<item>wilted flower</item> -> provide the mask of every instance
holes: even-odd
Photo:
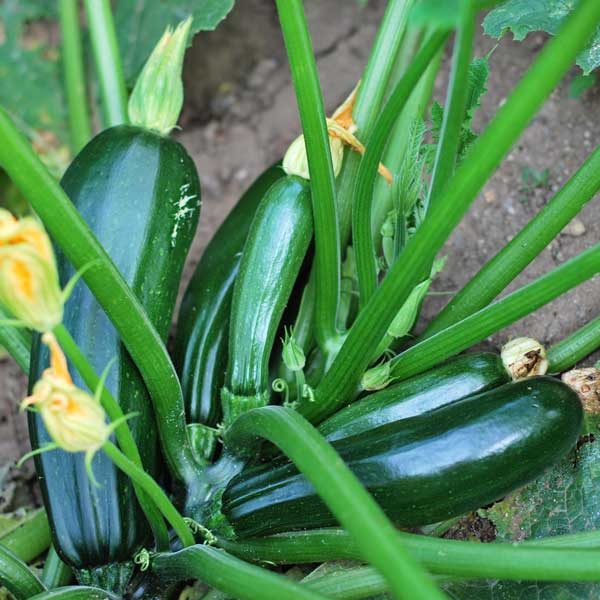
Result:
[[[548,362],[544,346],[535,339],[526,337],[520,337],[512,340],[503,347],[501,353],[501,358],[506,369],[511,376],[513,380],[518,380],[539,375],[543,375],[547,372],[548,366]]]
[[[60,288],[52,246],[45,231],[39,222],[31,216],[18,220],[6,210],[0,208],[0,301],[17,320],[27,327],[42,332],[50,330],[61,322],[63,311],[63,297]]]
[[[45,333],[41,339],[50,349],[50,367],[45,370],[41,378],[34,386],[32,395],[23,400],[21,408],[31,407],[40,414],[48,432],[54,442],[51,448],[58,447],[68,452],[86,452],[86,465],[90,465],[93,456],[109,438],[115,424],[109,425],[106,421],[105,413],[98,400],[74,385],[68,370],[66,359],[54,336],[50,333]]]

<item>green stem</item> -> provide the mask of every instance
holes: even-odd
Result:
[[[115,445],[110,442],[106,442],[102,447],[104,451],[115,464],[120,469],[151,498],[154,503],[172,527],[184,546],[185,547],[193,545],[195,543],[193,535],[185,520],[173,505],[167,496],[154,479],[123,454]]]
[[[62,55],[71,138],[72,150],[76,153],[88,142],[92,135],[89,117],[84,73],[83,50],[81,39],[78,4],[77,0],[59,0],[59,10],[62,39]]]
[[[199,579],[211,586],[242,600],[256,600],[257,596],[264,600],[324,600],[324,596],[311,591],[285,577],[256,566],[251,565],[232,556],[221,550],[207,546],[196,545],[175,553],[157,555],[152,559],[151,566],[152,572],[161,580],[183,581],[191,579]]]
[[[416,0],[391,0],[387,6],[361,80],[353,112],[353,118],[357,127],[357,135],[363,142],[367,140],[374,123],[380,111],[392,72],[405,35],[408,16]],[[352,203],[352,193],[361,157],[354,152],[346,152],[343,168],[337,180],[338,200],[338,215],[340,223],[340,241],[343,249],[346,245],[351,231]]]
[[[45,587],[33,572],[28,567],[25,563],[9,550],[0,544],[0,587],[4,587],[14,596],[15,600],[25,600],[45,590]]]
[[[405,74],[395,88],[376,122],[359,167],[352,202],[352,237],[356,260],[360,304],[363,308],[373,295],[377,287],[377,271],[376,256],[371,231],[371,219],[373,195],[378,166],[381,160],[391,128],[410,97],[412,92],[434,57],[447,39],[448,32],[438,32],[433,34],[423,48],[417,55]]]
[[[301,582],[308,588],[322,594],[328,598],[334,598],[340,600],[359,600],[365,598],[372,598],[389,591],[389,586],[381,574],[372,567],[366,566],[357,566],[359,567],[341,568],[329,573]]]
[[[90,391],[95,392],[100,384],[100,380],[94,369],[62,323],[53,329],[58,342],[70,361],[75,367]],[[142,510],[152,529],[158,550],[166,550],[170,547],[168,531],[160,512],[149,497],[138,487],[134,485],[135,492]],[[135,441],[127,423],[124,421],[114,430],[120,448],[127,457],[139,467],[143,468],[141,457]],[[124,414],[119,404],[106,387],[103,387],[100,400],[111,422],[122,421]]]
[[[112,14],[110,0],[84,0],[91,40],[92,47],[103,105],[104,118],[106,128],[122,124],[127,122],[127,93],[120,54]]]
[[[156,415],[162,448],[171,473],[189,486],[198,480],[198,474],[186,427],[182,394],[177,376],[163,342],[137,299],[110,258],[57,182],[48,172],[27,141],[18,131],[6,113],[0,108],[0,164],[27,199],[54,239],[77,270],[88,267],[82,277],[113,323],[128,351],[139,369],[150,394]]]
[[[322,349],[326,350],[330,341],[337,337],[336,322],[340,291],[340,255],[339,234],[335,194],[335,185],[323,99],[310,37],[301,0],[276,0],[282,32],[288,55],[306,147],[309,169],[314,222],[315,240],[316,296],[315,329],[316,339]]]
[[[396,535],[411,553],[430,573],[477,579],[560,581],[600,581],[600,572],[597,567],[597,549],[600,543],[599,532],[594,532],[595,541],[592,549],[578,549],[573,546],[578,543],[574,536],[568,536],[570,546],[562,547],[558,538],[546,538],[543,545],[540,540],[520,544],[504,543],[493,543],[487,544],[435,538],[400,532]],[[219,540],[219,544],[229,552],[249,561],[263,561],[281,564],[300,564],[344,559],[353,560],[362,560],[362,545],[347,532],[337,529],[324,529],[312,531],[296,532],[268,538],[246,540],[235,542]],[[556,540],[556,548],[550,546],[551,540]],[[582,537],[582,547],[587,541]]]
[[[460,144],[460,136],[464,119],[469,88],[468,81],[473,44],[476,10],[474,0],[468,0],[461,3],[460,13],[460,20],[455,39],[451,73],[443,121],[428,193],[425,203],[426,210],[433,203],[437,201],[443,188],[451,178],[454,172]]]
[[[439,202],[412,238],[370,301],[359,314],[334,362],[316,390],[316,401],[301,407],[302,412],[313,420],[321,420],[351,399],[372,355],[363,349],[377,347],[399,309],[422,278],[434,258],[477,194],[533,116],[570,66],[596,29],[600,16],[600,3],[589,0],[578,4],[557,35],[548,42],[524,77],[483,133],[472,146],[467,158],[460,165],[450,183],[445,187]]]
[[[71,569],[67,564],[62,561],[53,546],[51,546],[46,557],[44,564],[42,576],[42,581],[50,591],[51,590],[67,585],[71,582],[73,574]]]
[[[396,534],[396,530],[380,508],[332,447],[309,423],[293,410],[282,407],[269,406],[247,412],[238,418],[226,433],[227,446],[234,452],[247,456],[253,452],[260,438],[265,438],[280,448],[307,477],[340,523],[360,545],[362,558],[369,561],[384,575],[397,598],[431,600],[444,597],[407,552]]]
[[[24,562],[28,562],[36,558],[46,551],[50,545],[50,530],[46,514],[43,508],[30,513],[13,529],[0,538],[0,544]]]
[[[118,597],[100,588],[85,586],[68,586],[43,592],[30,598],[29,600],[119,600]]]
[[[12,357],[25,374],[29,374],[31,339],[31,334],[28,330],[7,325],[0,325],[0,346],[4,348]],[[11,316],[0,307],[0,321],[6,320],[10,320]]]
[[[429,325],[422,337],[428,337],[476,312],[488,304],[537,256],[541,253],[569,222],[596,194],[600,188],[600,147],[598,147],[564,186],[553,198],[522,230],[489,261],[480,270],[451,300]]]
[[[600,347],[600,317],[597,317],[562,340],[548,349],[547,354],[549,365],[549,371],[552,373],[561,373],[572,367],[585,358]]]
[[[390,373],[393,378],[404,378],[424,371],[479,342],[494,333],[523,317],[600,272],[600,243],[596,245],[529,284],[461,321],[414,345],[390,361],[391,366]]]

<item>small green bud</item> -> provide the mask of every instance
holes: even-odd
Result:
[[[389,360],[382,363],[366,371],[361,380],[361,385],[364,390],[369,391],[381,390],[388,386],[392,382],[391,373],[391,368]]]
[[[183,86],[181,76],[185,51],[193,18],[189,17],[185,21],[181,22],[174,31],[168,27],[151,54],[137,80],[129,101],[128,113],[131,123],[144,128],[156,131],[163,135],[168,135],[175,126],[179,117],[183,103]]]
[[[294,372],[303,370],[306,361],[303,349],[300,346],[296,341],[292,333],[287,332],[283,343],[282,357],[285,365],[289,370]]]

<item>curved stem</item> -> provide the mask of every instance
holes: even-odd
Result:
[[[124,344],[139,369],[150,394],[156,415],[162,449],[172,475],[188,485],[193,484],[199,477],[186,426],[181,388],[174,368],[164,345],[136,296],[131,290],[114,264],[60,186],[48,172],[27,141],[18,131],[6,113],[0,108],[0,164],[27,199],[55,241],[62,249],[76,270],[89,267],[82,277],[115,326]]]
[[[316,300],[315,325],[315,335],[320,347],[325,350],[329,341],[337,336],[336,322],[340,291],[340,258],[339,233],[335,194],[335,185],[323,99],[310,37],[301,0],[276,0],[279,17],[295,89],[302,128],[304,134],[309,168],[315,235]]]
[[[392,0],[388,2],[375,40],[371,49],[368,61],[362,76],[352,116],[357,126],[357,134],[363,142],[367,141],[374,122],[378,115],[405,35],[408,16],[416,0]],[[343,249],[346,245],[350,234],[352,211],[352,193],[361,156],[354,152],[346,152],[344,163],[337,181],[338,211],[340,226],[340,242]]]
[[[120,469],[133,480],[132,481],[140,487],[155,504],[172,527],[184,546],[185,547],[193,545],[195,541],[191,531],[184,519],[155,480],[129,459],[111,442],[107,442],[101,447],[104,451],[115,464]]]
[[[431,573],[478,579],[485,579],[557,581],[600,581],[600,572],[597,567],[597,550],[600,546],[600,532],[591,532],[577,536],[561,536],[517,544],[505,543],[495,543],[485,544],[444,539],[399,532],[396,534],[415,558]],[[295,532],[267,538],[246,540],[236,542],[219,540],[219,544],[228,551],[249,561],[266,561],[281,564],[300,564],[344,559],[353,560],[362,560],[361,544],[348,533],[339,529],[322,529],[313,531]],[[568,544],[563,547],[560,540],[564,537]],[[578,542],[583,548],[577,548]]]
[[[600,147],[598,147],[563,187],[541,211],[507,244],[489,261],[480,270],[450,301],[428,326],[422,337],[428,337],[476,312],[493,300],[535,257],[539,255],[570,221],[596,194],[600,189]]]
[[[197,545],[174,553],[158,555],[152,558],[151,566],[152,572],[162,580],[182,581],[192,579],[199,579],[213,587],[242,600],[254,600],[259,597],[263,600],[324,600],[324,596],[300,586],[284,576],[272,573],[265,569],[249,564],[222,551],[205,545]]]
[[[0,587],[4,587],[14,596],[15,600],[24,600],[29,598],[44,591],[45,587],[42,583],[23,561],[14,554],[0,544]]]
[[[460,134],[462,129],[465,113],[469,87],[468,83],[469,69],[471,60],[474,34],[476,9],[474,0],[468,0],[460,4],[460,21],[454,44],[454,51],[448,92],[443,121],[428,193],[425,203],[426,210],[430,205],[438,200],[441,191],[453,175],[460,144]]]
[[[116,429],[115,433],[119,446],[127,458],[139,467],[143,468],[140,454],[128,424],[123,419],[124,414],[119,404],[106,387],[103,387],[100,399],[102,405],[112,422],[123,421]],[[64,325],[60,324],[53,330],[56,338],[69,360],[73,364],[92,393],[96,391],[100,384],[100,380],[91,364],[77,345]],[[149,497],[138,487],[134,485],[136,496],[146,518],[152,529],[158,550],[166,550],[170,548],[168,532],[162,516],[160,512]]]
[[[69,586],[59,588],[52,590],[43,592],[30,598],[29,600],[119,600],[118,597],[100,588],[85,586]]]
[[[597,317],[562,340],[548,349],[547,354],[549,365],[549,372],[554,373],[560,373],[572,367],[585,358],[600,347],[600,317]]]
[[[127,93],[120,54],[112,14],[110,0],[84,0],[92,46],[103,106],[105,127],[110,127],[122,124],[127,122]]]
[[[369,302],[359,314],[336,358],[317,389],[315,402],[303,404],[299,409],[313,421],[321,420],[351,399],[364,372],[370,361],[371,355],[365,348],[376,348],[386,332],[390,324],[416,284],[421,280],[441,247],[460,220],[477,194],[546,98],[568,69],[595,30],[600,18],[600,3],[589,0],[578,4],[558,34],[548,42],[529,70],[483,133],[472,146],[466,159],[462,161],[450,183],[445,187],[439,202],[409,242]]]
[[[448,32],[435,32],[419,52],[405,74],[395,88],[376,122],[359,167],[354,190],[352,205],[352,235],[355,254],[361,308],[364,307],[377,288],[377,277],[376,256],[371,233],[371,219],[373,194],[378,166],[387,142],[390,130],[428,66],[447,38]]]
[[[83,53],[77,0],[59,0],[59,11],[62,40],[62,55],[71,138],[72,150],[76,153],[88,142],[92,134],[88,109],[84,72]]]
[[[0,325],[0,346],[6,350],[25,374],[29,373],[31,338],[31,334],[28,330],[5,325]],[[11,316],[0,307],[0,321],[11,319]]]
[[[42,576],[42,580],[46,587],[50,590],[67,585],[71,582],[73,574],[71,569],[67,564],[62,561],[53,546],[51,546],[46,557],[44,564]]]
[[[390,373],[393,378],[404,378],[422,372],[469,347],[537,309],[572,288],[600,272],[600,243],[584,252],[531,283],[435,335],[416,344],[390,361],[391,368]]]
[[[50,530],[46,513],[42,508],[29,514],[13,529],[0,537],[0,544],[24,562],[28,562],[36,558],[46,551],[50,545]]]
[[[415,600],[433,600],[444,597],[407,552],[396,534],[396,530],[380,508],[332,447],[309,423],[293,410],[281,407],[270,406],[247,412],[238,418],[226,433],[226,442],[231,451],[244,455],[251,454],[260,438],[265,438],[280,448],[307,477],[340,523],[360,545],[362,558],[370,562],[384,575],[395,595],[399,598]]]

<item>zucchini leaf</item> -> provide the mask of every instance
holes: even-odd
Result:
[[[497,531],[497,540],[507,542],[581,532],[600,528],[600,441],[594,441],[594,436],[586,436],[570,455],[531,484],[482,513],[494,523]],[[588,600],[600,598],[600,584],[590,583],[508,582],[504,581],[470,582],[451,583],[445,588],[451,598],[459,600],[476,598],[480,600]]]
[[[142,67],[167,25],[176,25],[190,15],[194,16],[191,37],[200,31],[214,30],[219,23],[224,19],[233,7],[235,0],[164,0],[157,2],[150,0],[118,0],[115,12],[115,23],[127,84],[133,85]]]
[[[577,3],[577,0],[508,0],[488,13],[483,22],[483,27],[486,34],[496,38],[502,37],[506,32],[511,31],[515,40],[522,41],[530,32],[543,31],[553,35],[556,34],[565,18],[570,14]],[[579,56],[577,62],[585,74],[589,73],[600,65],[600,27],[591,43]]]

